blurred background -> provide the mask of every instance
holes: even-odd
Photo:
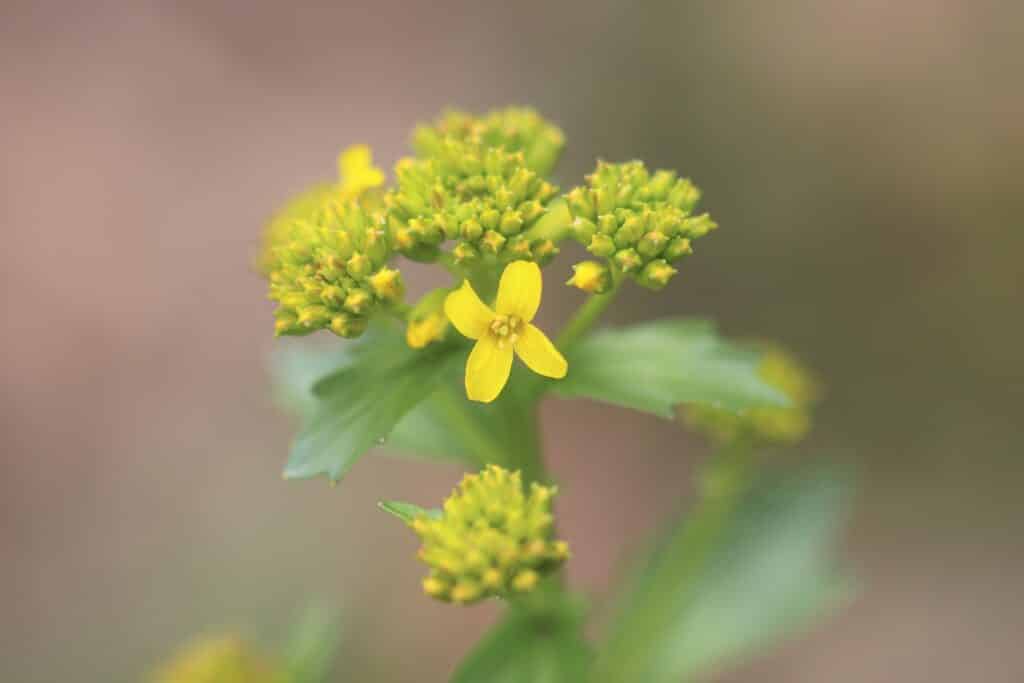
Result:
[[[449,609],[420,596],[414,536],[374,507],[380,497],[430,503],[447,493],[458,469],[381,457],[366,458],[340,486],[280,480],[292,426],[270,398],[265,367],[272,347],[270,304],[250,264],[265,218],[291,193],[334,174],[335,154],[348,143],[369,142],[386,168],[406,151],[410,127],[452,105],[475,111],[508,104],[531,104],[563,127],[570,143],[557,177],[564,187],[577,183],[596,159],[639,159],[692,176],[722,229],[703,241],[668,291],[656,296],[635,287],[611,318],[618,323],[669,314],[715,317],[730,336],[778,338],[823,375],[829,393],[805,453],[855,462],[862,480],[842,558],[864,589],[853,606],[816,631],[723,674],[723,681],[1023,680],[1024,532],[1022,248],[1024,156],[1024,4],[967,0],[750,3],[396,3],[320,6],[231,2],[8,2],[0,4],[0,224],[2,231],[0,563],[0,680],[132,682],[194,633],[229,626],[270,644],[309,598],[323,596],[344,607],[346,644],[341,668],[351,680],[440,681],[495,616],[492,608]],[[607,593],[625,554],[690,496],[692,467],[706,455],[705,444],[654,418],[587,403],[551,401],[544,413],[552,469],[566,483],[560,519],[576,553],[570,572],[576,585],[598,597]],[[580,300],[570,289],[551,288],[543,311],[549,330]]]

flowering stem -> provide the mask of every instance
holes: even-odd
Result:
[[[582,305],[561,331],[556,341],[556,346],[564,353],[584,335],[585,335],[615,298],[621,286],[624,277],[612,270],[612,286],[606,293],[593,296]]]

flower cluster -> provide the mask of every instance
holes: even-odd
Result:
[[[366,208],[379,208],[382,192],[378,189],[384,182],[383,172],[373,164],[371,151],[366,145],[353,145],[342,151],[338,158],[338,181],[333,183],[320,183],[290,199],[271,219],[265,231],[262,250],[257,264],[263,275],[268,275],[278,266],[277,249],[302,236],[304,223],[314,220],[327,203],[339,201],[360,201]]]
[[[687,179],[679,179],[673,171],[659,170],[651,175],[641,161],[619,164],[599,163],[595,172],[587,177],[587,186],[575,188],[565,196],[572,216],[572,234],[591,254],[606,260],[608,267],[630,275],[642,286],[655,290],[663,288],[677,271],[671,264],[692,251],[691,240],[701,237],[717,227],[707,214],[691,215],[700,197],[700,191]],[[586,266],[585,278],[572,284],[598,294],[607,278],[599,276],[603,263]]]
[[[557,251],[553,241],[533,236],[530,230],[545,213],[547,205],[558,194],[556,188],[527,166],[523,151],[511,152],[469,140],[446,137],[437,139],[429,158],[405,158],[396,165],[397,186],[386,198],[389,234],[396,250],[413,259],[431,261],[439,256],[441,244],[449,240],[456,241],[450,253],[458,266],[471,266],[482,260],[503,263],[513,260],[548,261]]]
[[[562,131],[530,108],[511,107],[490,112],[480,117],[456,110],[446,112],[431,125],[418,126],[413,137],[413,148],[420,158],[431,158],[439,155],[447,139],[465,141],[486,147],[502,148],[507,152],[523,152],[525,166],[542,176],[547,176],[554,167],[565,145],[565,137]]]
[[[424,592],[437,599],[462,604],[473,603],[488,597],[513,595],[531,591],[544,575],[556,570],[569,556],[566,542],[553,539],[552,499],[557,489],[535,483],[525,492],[519,472],[510,472],[496,465],[490,465],[480,473],[466,475],[458,487],[445,502],[439,516],[423,513],[414,518],[410,525],[423,541],[418,557],[432,570],[423,582]]]
[[[274,247],[274,267],[269,274],[269,297],[279,305],[275,311],[275,330],[278,335],[300,335],[326,328],[343,337],[358,337],[366,328],[369,316],[380,308],[400,302],[404,291],[400,273],[386,265],[391,253],[386,234],[378,219],[355,201],[331,200],[321,206],[310,219],[293,221],[291,239]]]
[[[818,398],[819,392],[817,383],[808,370],[789,354],[775,347],[770,347],[764,350],[758,373],[765,382],[781,391],[790,400],[790,405],[783,407],[761,407],[739,415],[704,405],[688,405],[681,409],[682,416],[687,425],[705,434],[716,443],[724,444],[746,439],[758,444],[771,445],[792,445],[802,440],[811,429],[811,411]]]
[[[286,678],[271,665],[254,653],[236,636],[202,639],[185,648],[168,665],[153,676],[153,683],[286,683]]]

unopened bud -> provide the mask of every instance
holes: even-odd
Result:
[[[591,294],[600,294],[606,292],[609,288],[611,283],[609,270],[606,265],[592,261],[584,261],[573,266],[573,275],[566,284]]]

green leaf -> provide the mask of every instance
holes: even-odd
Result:
[[[701,321],[663,320],[620,329],[600,331],[580,342],[569,354],[569,372],[565,379],[550,385],[554,391],[565,397],[584,397],[651,413],[671,420],[675,406],[684,403],[703,403],[734,412],[765,405],[786,406],[788,401],[784,394],[764,382],[758,374],[759,354],[733,345],[719,337],[711,324]]]
[[[436,390],[402,417],[385,440],[388,452],[413,457],[478,465],[493,459],[495,444],[508,437],[508,404],[500,400],[487,405],[468,402],[462,392],[463,354],[468,354],[468,347],[451,351],[455,358],[441,370],[442,376]],[[317,412],[320,402],[317,395],[328,394],[333,381],[343,382],[347,371],[361,363],[373,363],[382,367],[393,365],[395,360],[407,357],[409,352],[397,334],[386,335],[372,328],[361,340],[342,343],[340,347],[326,348],[309,344],[307,339],[295,344],[288,340],[272,355],[270,371],[275,395],[282,407],[307,424]],[[418,353],[432,353],[430,349]]]
[[[369,449],[382,443],[402,417],[439,387],[445,369],[453,355],[451,347],[440,347],[431,350],[415,351],[394,340],[392,335],[355,345],[341,368],[315,383],[313,392],[318,400],[294,443],[285,471],[285,478],[307,478],[323,474],[336,482]]]
[[[831,553],[843,521],[848,488],[846,479],[834,469],[818,468],[785,476],[766,477],[748,488],[740,486],[738,493],[720,492],[705,499],[652,556],[628,593],[597,665],[597,683],[639,680],[657,683],[690,679],[718,671],[724,664],[763,648],[809,625],[848,596],[848,584],[834,574]]]
[[[559,611],[537,615],[511,607],[501,622],[486,635],[458,668],[451,679],[452,683],[577,683],[586,680],[591,658],[590,650],[581,633],[581,616]]]
[[[425,514],[432,517],[439,517],[442,512],[438,509],[425,509],[414,504],[397,501],[380,501],[378,504],[381,509],[391,514],[408,523],[421,514]]]

